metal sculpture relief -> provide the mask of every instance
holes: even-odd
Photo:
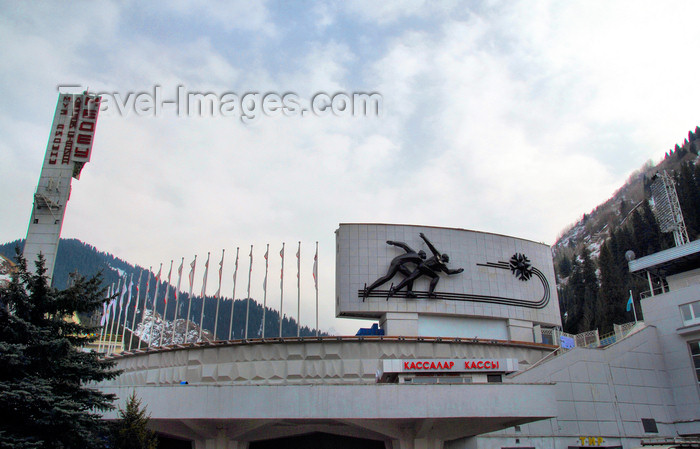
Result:
[[[532,276],[532,266],[529,259],[523,254],[519,253],[515,253],[511,258],[509,262],[509,266],[512,274],[518,279],[522,281],[528,281]]]
[[[452,269],[448,268],[449,255],[445,253],[441,254],[422,232],[419,234],[431,251],[434,256],[428,259],[426,253],[422,250],[417,252],[402,242],[387,241],[388,244],[400,247],[406,251],[406,253],[396,257],[392,261],[386,275],[378,279],[363,291],[363,300],[376,288],[392,279],[398,272],[406,276],[398,285],[390,287],[387,299],[406,286],[406,297],[416,297],[413,287],[414,281],[422,276],[430,277],[428,296],[435,297],[435,290],[440,278],[439,273],[443,272],[449,275],[457,274],[463,272],[464,268]],[[406,265],[413,265],[413,271],[409,270]]]
[[[397,273],[401,273],[408,278],[413,272],[406,267],[407,264],[420,265],[427,257],[425,251],[421,250],[417,252],[404,242],[386,241],[388,245],[396,246],[404,249],[405,253],[395,257],[391,262],[386,274],[379,278],[364,290],[364,298],[373,290],[392,279]],[[407,292],[413,296],[412,288],[413,282],[407,283]]]

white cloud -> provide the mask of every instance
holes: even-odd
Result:
[[[172,112],[157,118],[102,116],[99,121],[93,158],[74,187],[63,231],[137,264],[153,265],[211,251],[217,264],[222,246],[228,251],[224,290],[230,291],[234,247],[241,247],[242,266],[253,243],[258,264],[266,242],[277,252],[282,241],[287,242],[288,271],[297,240],[303,241],[302,302],[312,311],[311,250],[316,239],[321,243],[321,325],[350,332],[359,325],[334,320],[334,230],[339,222],[396,222],[461,227],[508,234],[552,243],[560,229],[605,199],[646,159],[659,156],[699,123],[695,85],[697,28],[689,25],[695,4],[648,4],[572,2],[486,2],[477,11],[458,3],[435,9],[420,2],[369,4],[358,2],[317,6],[307,15],[276,17],[270,5],[236,3],[231,6],[181,1],[162,11],[109,3],[103,8],[37,8],[0,12],[0,37],[6,44],[0,111],[2,191],[0,241],[23,237],[59,83],[75,81],[109,91],[149,90],[157,82],[171,98],[177,85],[216,92],[247,90],[293,92],[305,97],[317,92],[353,91],[357,86],[382,93],[385,113],[380,118],[303,117],[263,118],[248,126],[233,118],[176,118]],[[173,17],[171,37],[129,25],[141,11],[144,17]],[[254,266],[253,296],[261,296],[262,266]],[[253,59],[240,57],[249,36],[258,52]],[[281,21],[301,24],[287,35]],[[192,39],[174,39],[184,28]]]

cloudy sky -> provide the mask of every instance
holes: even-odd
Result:
[[[140,113],[129,103],[100,112],[92,159],[74,185],[62,236],[78,238],[130,262],[148,267],[212,252],[213,267],[226,248],[224,291],[230,289],[234,249],[240,245],[243,267],[254,244],[253,296],[262,296],[263,252],[268,242],[274,255],[287,242],[287,283],[284,298],[296,298],[293,265],[297,241],[302,241],[302,324],[313,325],[312,247],[319,241],[321,328],[354,333],[357,323],[334,319],[334,231],[341,222],[392,222],[456,227],[506,234],[553,244],[559,232],[612,194],[634,170],[650,159],[656,161],[700,122],[699,2],[585,1],[343,1],[319,3],[179,0],[167,2],[1,2],[0,127],[0,242],[24,238],[60,85],[63,92],[104,92],[107,99],[127,99],[159,89],[163,101],[176,100],[178,91],[243,97],[246,93],[295,95],[303,107],[317,94],[378,93],[382,99],[380,115],[257,114],[257,119],[245,122],[234,115],[185,113],[166,103],[157,113]],[[271,272],[280,273],[278,256],[270,258]],[[280,300],[277,292],[268,297],[273,306]]]

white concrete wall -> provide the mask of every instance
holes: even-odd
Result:
[[[107,385],[171,385],[186,381],[191,385],[198,384],[259,385],[318,384],[373,384],[382,360],[412,358],[518,358],[522,369],[542,358],[550,349],[546,347],[519,345],[504,345],[477,343],[466,341],[461,343],[411,340],[333,340],[277,343],[277,342],[217,345],[177,350],[153,351],[140,354],[117,357],[117,368],[123,370],[123,374],[116,379],[102,384]]]
[[[670,276],[669,275],[666,279],[669,285],[669,289],[673,291],[689,287],[696,285],[700,285],[700,268],[682,273]]]
[[[457,229],[420,226],[381,224],[341,224],[337,232],[336,281],[336,315],[380,318],[385,313],[415,313],[431,315],[498,318],[528,321],[550,326],[561,325],[550,246],[544,244],[501,235]],[[387,240],[403,241],[417,251],[422,249],[432,256],[429,249],[419,236],[422,231],[440,251],[450,255],[449,268],[463,268],[465,272],[449,276],[442,274],[436,291],[453,293],[492,296],[535,302],[543,298],[544,288],[539,279],[534,276],[529,281],[519,281],[509,270],[480,266],[489,262],[507,261],[516,253],[525,254],[536,268],[540,270],[548,280],[550,299],[546,307],[539,309],[522,306],[517,306],[471,301],[399,298],[367,298],[363,301],[357,292],[385,274],[393,258],[404,253],[402,249],[385,244]],[[428,291],[428,280],[422,277],[414,285],[414,291]],[[396,285],[402,280],[403,276],[399,274],[392,280]],[[385,290],[389,289],[391,281],[379,288]]]
[[[682,432],[693,431],[700,434],[700,386],[693,367],[688,345],[688,341],[700,340],[700,326],[697,325],[688,329],[683,329],[683,322],[679,306],[688,302],[700,300],[700,284],[696,283],[690,287],[683,288],[642,300],[641,304],[646,323],[657,328],[665,366],[667,371],[668,381],[672,389],[675,421],[691,422],[691,426],[684,423]]]
[[[466,338],[475,338],[505,340],[510,340],[505,320],[438,316],[422,315],[418,317],[418,335],[423,336],[447,336]],[[530,337],[529,341],[532,341],[532,333],[530,328]]]
[[[664,361],[663,351],[655,328],[649,327],[605,349],[593,349],[577,348],[543,363],[529,370],[510,376],[504,382],[556,382],[557,418],[522,425],[520,432],[512,428],[478,437],[476,447],[480,449],[518,446],[514,440],[520,439],[520,446],[533,446],[539,449],[555,449],[571,446],[581,446],[580,437],[590,437],[603,438],[604,446],[621,445],[625,448],[637,447],[641,438],[676,435],[673,420],[673,395]],[[659,434],[644,433],[640,418],[654,418],[657,423]],[[453,443],[454,449],[460,448],[459,444]],[[464,441],[464,448],[469,447],[468,442]]]

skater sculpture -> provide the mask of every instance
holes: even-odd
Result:
[[[420,232],[420,236],[428,246],[434,256],[428,259],[426,253],[422,250],[417,252],[406,244],[402,242],[387,241],[387,244],[400,247],[406,251],[406,253],[395,257],[392,261],[386,275],[382,276],[368,287],[364,289],[363,298],[366,298],[370,292],[391,279],[398,273],[402,273],[405,277],[399,284],[390,288],[387,299],[406,286],[406,297],[415,297],[416,295],[413,291],[413,284],[415,280],[422,276],[426,276],[431,278],[429,288],[428,295],[432,297],[440,278],[438,273],[443,272],[449,275],[457,274],[463,272],[463,268],[453,269],[448,268],[446,264],[449,263],[449,255],[440,253],[424,234]],[[408,269],[407,265],[412,266],[412,271]]]

